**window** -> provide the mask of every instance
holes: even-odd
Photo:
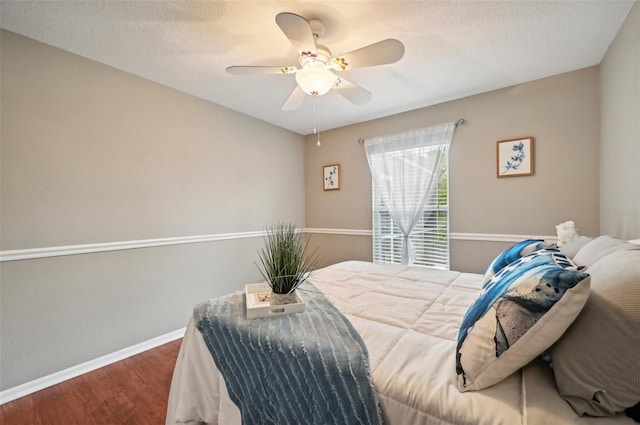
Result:
[[[449,226],[448,195],[448,144],[434,146],[428,149],[442,149],[442,158],[437,176],[437,186],[428,198],[418,221],[414,229],[409,236],[415,250],[415,256],[414,265],[429,266],[449,270]],[[401,256],[403,241],[402,233],[391,217],[380,196],[376,192],[374,183],[372,184],[373,190],[372,196],[373,261],[377,263],[401,264]],[[403,190],[411,190],[411,187],[403,187]]]

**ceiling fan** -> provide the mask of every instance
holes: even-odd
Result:
[[[357,68],[394,63],[401,59],[404,53],[404,46],[400,41],[393,39],[387,39],[335,57],[331,53],[327,47],[316,43],[316,39],[324,34],[324,23],[318,19],[312,19],[308,20],[294,13],[283,12],[278,14],[275,19],[277,24],[290,41],[299,54],[299,68],[294,66],[233,66],[226,68],[227,72],[234,75],[278,74],[294,74],[298,85],[282,105],[282,110],[295,110],[301,106],[307,95],[314,96],[320,96],[333,89],[353,104],[360,105],[368,102],[372,96],[371,92],[353,83],[334,73]]]

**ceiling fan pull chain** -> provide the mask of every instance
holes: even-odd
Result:
[[[317,136],[317,140],[316,145],[317,147],[321,147],[320,137],[319,120],[319,96],[315,96],[313,97],[314,103],[314,132]]]

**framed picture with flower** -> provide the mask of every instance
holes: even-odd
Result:
[[[323,188],[325,191],[330,190],[336,190],[340,189],[340,164],[333,164],[331,165],[327,165],[323,167]]]
[[[529,176],[534,174],[534,137],[525,137],[521,138],[497,141],[497,177]]]

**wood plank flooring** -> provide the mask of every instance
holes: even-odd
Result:
[[[163,425],[165,419],[169,390],[175,363],[182,340],[180,339],[99,369],[2,405],[0,409],[0,425]]]

